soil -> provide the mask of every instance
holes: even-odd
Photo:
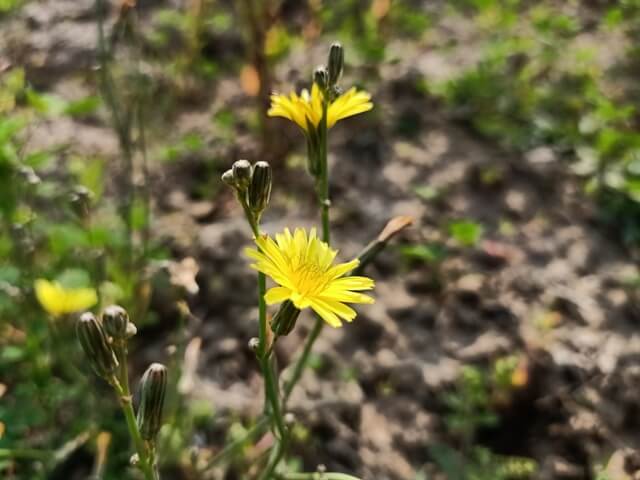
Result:
[[[341,329],[325,328],[316,346],[318,368],[307,370],[290,403],[297,420],[309,430],[311,441],[298,443],[293,450],[310,470],[323,463],[328,470],[350,472],[364,479],[410,480],[420,471],[435,472],[427,449],[433,444],[456,441],[447,434],[443,395],[453,389],[462,364],[490,365],[501,356],[515,353],[523,357],[528,380],[511,400],[500,406],[500,426],[480,432],[477,440],[499,453],[535,458],[541,466],[536,478],[591,479],[594,465],[604,463],[615,451],[632,474],[634,450],[638,447],[637,424],[640,341],[637,335],[638,298],[624,281],[638,273],[628,253],[598,221],[596,208],[553,150],[541,147],[518,157],[476,136],[467,126],[456,121],[441,104],[416,89],[416,78],[451,74],[475,59],[461,48],[452,54],[397,41],[388,46],[396,63],[380,67],[379,80],[366,82],[376,104],[373,113],[344,121],[332,130],[330,151],[333,240],[343,260],[351,258],[396,215],[411,215],[415,224],[395,241],[401,244],[443,242],[448,255],[438,266],[407,261],[393,245],[378,257],[367,273],[376,280],[375,305],[359,307],[357,320]],[[232,194],[221,186],[210,197],[202,196],[197,183],[211,160],[197,155],[172,164],[153,163],[155,219],[154,232],[179,260],[189,257],[196,259],[198,292],[190,297],[193,365],[185,393],[213,404],[223,426],[239,415],[247,419],[261,410],[261,380],[247,343],[256,333],[255,278],[242,251],[252,239]],[[70,97],[80,90],[91,91],[91,68],[95,60],[95,29],[91,1],[29,3],[7,26],[2,59],[27,68],[28,77],[39,89]],[[264,217],[263,228],[269,234],[290,227],[318,224],[311,180],[302,167],[276,171],[272,204]],[[88,121],[51,119],[32,134],[36,146],[64,143],[75,153],[117,158],[117,140],[102,117]],[[209,104],[182,103],[172,122],[175,136],[194,131],[215,140],[210,116],[225,105],[248,110],[254,100],[245,96],[235,76],[220,78]],[[277,67],[275,85],[284,92],[324,59],[324,44],[312,49],[297,48]],[[472,219],[482,224],[486,232],[477,247],[462,248],[446,235],[446,226],[454,219]],[[242,156],[256,161],[257,139],[242,131],[230,146],[211,147],[223,169]],[[276,346],[280,366],[292,361],[313,321],[305,313],[294,332]],[[166,325],[153,329],[138,357],[141,362],[161,356],[170,342],[164,333],[173,325],[169,308]],[[284,120],[275,119],[297,156],[304,154],[301,134]],[[422,200],[414,190],[427,185],[439,193],[434,200]],[[202,448],[219,450],[223,437],[209,434]],[[368,74],[366,67],[350,69],[344,84]],[[553,328],[540,327],[548,319]]]

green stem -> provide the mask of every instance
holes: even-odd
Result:
[[[259,343],[258,354],[260,358],[264,358],[267,351],[267,330],[266,307],[266,302],[264,298],[266,291],[266,277],[264,273],[260,272],[258,274],[259,306]]]
[[[282,480],[361,480],[357,477],[341,473],[328,472],[326,473],[314,472],[312,473],[287,473],[279,475],[278,478]]]
[[[150,450],[140,434],[133,408],[128,376],[127,348],[126,343],[122,342],[115,345],[115,351],[120,364],[119,378],[114,378],[111,382],[118,395],[121,407],[123,411],[129,432],[129,434],[133,442],[139,458],[139,466],[145,476],[145,480],[159,480],[156,462],[152,457]]]
[[[265,387],[267,395],[269,399],[276,427],[282,441],[286,438],[286,430],[280,405],[278,384],[274,374],[273,370],[269,364],[269,358],[266,357],[262,359],[266,364],[264,369],[265,371]]]
[[[327,154],[327,111],[328,105],[326,101],[323,101],[323,115],[319,127],[319,142],[320,172],[317,181],[317,192],[318,198],[321,208],[322,230],[322,238],[325,243],[330,244],[330,221],[329,174]],[[302,353],[294,366],[292,375],[285,388],[284,404],[286,404],[295,386],[300,379],[307,364],[309,356],[313,346],[324,326],[324,321],[318,316],[312,329],[305,342]]]
[[[266,303],[264,297],[266,290],[266,276],[262,273],[258,273],[259,305],[259,344],[257,354],[258,359],[265,383],[265,394],[266,398],[265,405],[269,405],[271,409],[271,417],[278,435],[273,452],[261,478],[268,479],[279,463],[286,449],[287,439],[287,433],[281,408],[278,381],[274,373],[270,360],[270,351],[267,347],[267,326]],[[260,236],[258,220],[254,215],[242,194],[238,191],[238,199],[243,208],[246,217],[256,238]]]
[[[147,454],[147,448],[139,432],[132,404],[132,399],[128,391],[128,387],[126,388],[121,387],[118,392],[120,402],[126,421],[130,436],[132,439],[139,457],[139,466],[145,476],[145,480],[157,480]]]

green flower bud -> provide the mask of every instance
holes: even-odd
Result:
[[[286,336],[292,331],[295,326],[298,317],[301,311],[289,300],[287,300],[282,303],[278,311],[272,319],[271,322],[271,328],[274,333],[279,336]]]
[[[249,186],[251,182],[252,172],[252,168],[250,162],[246,160],[237,160],[232,166],[232,173],[236,188],[240,190],[246,190]]]
[[[236,187],[236,183],[234,178],[233,171],[230,169],[226,170],[221,177],[221,180],[227,185],[235,188]]]
[[[315,69],[313,77],[314,83],[318,85],[318,86],[322,92],[326,92],[329,85],[329,72],[325,66],[321,65]]]
[[[148,367],[140,382],[140,393],[141,391],[140,403],[137,415],[137,423],[141,436],[148,441],[153,441],[157,435],[162,425],[162,415],[167,384],[167,370],[165,366],[159,363],[154,363]]]
[[[336,42],[331,45],[329,53],[328,64],[329,86],[332,87],[336,85],[340,78],[342,74],[344,65],[344,50],[342,46],[339,42]]]
[[[248,193],[249,207],[259,216],[265,209],[269,203],[272,185],[272,170],[268,162],[260,161],[254,165],[252,178]]]
[[[119,365],[119,363],[113,350],[101,325],[92,313],[88,312],[82,314],[76,325],[76,332],[81,345],[88,359],[96,373],[103,378],[108,379],[115,373]]]
[[[128,336],[129,317],[126,311],[123,307],[116,305],[112,305],[105,309],[102,316],[102,324],[106,333],[115,340],[126,340]]]

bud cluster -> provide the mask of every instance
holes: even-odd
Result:
[[[331,45],[328,57],[327,66],[321,65],[314,70],[313,79],[314,83],[318,86],[323,93],[328,95],[329,101],[332,101],[341,94],[341,90],[338,84],[342,74],[344,66],[344,50],[342,46],[338,41]]]
[[[233,164],[231,169],[227,170],[222,176],[222,181],[228,185],[235,189],[242,204],[247,207],[253,216],[258,219],[266,208],[270,199],[272,184],[272,171],[268,162],[264,161],[258,161],[252,166],[248,160],[238,160]]]
[[[100,320],[90,312],[86,312],[80,316],[76,326],[77,335],[83,350],[95,372],[107,381],[112,382],[120,363],[127,360],[119,357],[119,348],[131,337],[136,334],[136,327],[129,319],[128,313],[122,306],[112,305],[105,309]]]
[[[126,354],[126,341],[136,333],[136,327],[130,320],[127,311],[120,306],[112,305],[105,309],[100,320],[90,312],[86,312],[80,316],[76,326],[78,339],[92,367],[98,375],[109,382],[117,391],[127,408],[131,408],[130,401],[123,401],[129,398],[129,386],[126,370],[119,367],[127,361]],[[167,370],[164,365],[157,363],[152,363],[145,372],[140,382],[140,403],[136,418],[137,427],[141,438],[149,442],[154,442],[162,423],[162,413],[167,385]]]

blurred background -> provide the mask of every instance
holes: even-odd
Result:
[[[160,439],[163,479],[244,479],[269,438],[242,446],[228,461],[207,469],[208,460],[253,425],[261,409],[261,377],[247,341],[256,334],[255,278],[242,251],[252,237],[232,192],[219,177],[238,158],[270,161],[274,167],[273,199],[264,217],[264,231],[319,224],[312,179],[307,173],[305,139],[293,122],[266,116],[270,93],[308,88],[315,65],[325,62],[330,42],[341,41],[346,51],[345,87],[355,85],[372,93],[374,110],[341,122],[330,131],[330,153],[333,238],[343,261],[353,257],[396,215],[409,215],[415,220],[366,272],[377,281],[375,305],[361,306],[356,321],[339,330],[325,329],[289,408],[296,414],[290,469],[315,470],[318,465],[375,480],[639,479],[640,338],[637,332],[640,277],[636,266],[640,229],[640,134],[638,130],[640,5],[639,0],[435,0],[281,0],[0,0],[0,478],[13,479],[136,479],[127,466],[131,448],[118,405],[108,386],[89,371],[75,337],[73,315],[50,316],[35,299],[34,281],[43,277],[67,288],[94,288],[100,298],[95,310],[114,302],[126,306],[139,329],[132,345],[130,370],[136,380],[151,360],[169,365],[171,389]],[[305,312],[293,334],[277,344],[278,360],[289,364],[313,322]]]

